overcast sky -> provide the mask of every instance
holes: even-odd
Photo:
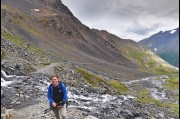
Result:
[[[91,28],[95,28],[101,30],[107,30],[107,31],[116,35],[122,38],[135,40],[136,41],[143,40],[141,39],[146,38],[157,32],[162,31],[173,29],[179,27],[179,0],[62,0],[62,1],[81,22]]]

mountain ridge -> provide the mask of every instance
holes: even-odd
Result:
[[[144,39],[140,41],[139,42],[139,43],[153,51],[163,59],[169,63],[177,67],[179,67],[179,28],[176,28],[176,29],[164,31],[161,31],[153,35],[148,38]]]
[[[143,74],[149,75],[149,73],[140,71],[135,69],[140,67],[149,68],[143,65],[145,65],[147,61],[144,60],[147,54],[144,48],[132,40],[128,40],[122,39],[118,37],[107,32],[105,32],[102,34],[97,30],[91,29],[80,22],[70,11],[67,7],[63,5],[61,1],[51,1],[45,4],[42,0],[38,0],[34,3],[29,2],[28,0],[15,1],[6,0],[2,0],[2,6],[3,17],[2,22],[2,26],[12,33],[21,40],[34,47],[38,47],[47,51],[48,52],[52,52],[56,55],[62,59],[80,63],[97,62],[105,62],[104,66],[99,66],[103,71],[105,66],[107,68],[110,66],[106,66],[106,63],[113,66],[110,70],[113,70],[114,65],[114,64],[118,66],[120,70],[115,74],[124,76],[128,74],[124,74],[121,72],[128,72],[128,68],[129,66],[129,71],[133,71],[129,75],[133,75],[129,78]],[[24,5],[29,6],[24,9]],[[135,56],[139,54],[141,58]],[[6,38],[7,33],[3,34]],[[131,51],[137,51],[133,53]],[[165,65],[171,68],[171,66]],[[149,60],[148,62],[153,62]],[[154,66],[157,64],[155,62]],[[57,9],[57,5],[59,6]],[[56,4],[54,3],[59,2]]]
[[[48,107],[47,88],[51,82],[50,79],[51,75],[57,74],[62,82],[67,83],[68,95],[70,104],[67,110],[67,118],[86,119],[92,115],[95,119],[139,118],[152,118],[166,119],[179,117],[179,100],[179,81],[178,68],[174,67],[163,60],[150,50],[131,40],[120,38],[104,30],[91,29],[83,24],[75,17],[67,7],[62,4],[61,0],[33,0],[33,2],[30,0],[1,0],[1,7],[1,75],[1,107],[9,109],[14,109],[11,113],[11,117],[16,119],[33,118],[54,118],[53,112],[50,112],[45,115],[41,113]]]

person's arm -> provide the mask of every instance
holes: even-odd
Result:
[[[51,106],[54,101],[52,96],[51,98],[51,86],[49,86],[48,89],[48,101],[49,99]]]
[[[67,99],[67,92],[66,88],[64,84],[62,84],[62,90],[64,97],[63,96],[63,101],[65,101],[66,103]]]

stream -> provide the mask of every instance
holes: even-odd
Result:
[[[151,116],[148,112],[148,111],[152,110],[153,113],[157,113],[157,117],[163,117],[162,119],[165,117],[174,117],[168,113],[166,114],[163,109],[158,109],[158,107],[154,105],[150,106],[142,105],[133,100],[136,97],[129,95],[122,95],[114,96],[107,94],[90,93],[86,91],[87,85],[83,85],[85,87],[78,89],[74,87],[67,87],[68,92],[69,108],[76,108],[101,119],[108,119],[113,118],[111,119],[124,118],[131,118],[140,119],[147,118]],[[40,95],[45,98],[43,99],[47,101],[47,89],[50,83],[51,83],[48,77],[47,77],[42,74],[33,74],[29,76],[24,76],[8,75],[3,71],[1,69],[1,89],[6,90],[8,90],[12,88],[12,91],[23,89],[26,92],[30,91],[28,98],[29,97],[30,98],[36,95]],[[151,77],[143,78],[142,79],[126,82],[122,82],[126,85],[131,88],[132,88],[137,85],[141,85],[142,87],[146,87],[150,92],[150,96],[156,100],[165,101],[169,99],[166,94],[166,89],[162,87],[164,86],[162,84],[164,83],[166,78],[169,78],[166,76],[155,76]],[[140,111],[142,107],[145,112],[140,112]],[[21,101],[20,99],[16,99],[17,102]],[[178,100],[175,104],[179,104]],[[6,94],[8,95],[4,97],[10,96],[11,95]],[[2,100],[5,102],[8,100]],[[14,98],[17,98],[17,97],[14,96]]]

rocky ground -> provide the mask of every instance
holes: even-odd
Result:
[[[91,118],[90,115],[100,119],[133,119],[131,118],[140,119],[162,119],[177,118],[171,109],[166,109],[168,108],[158,106],[154,103],[144,104],[134,100],[137,95],[133,95],[133,93],[137,93],[137,86],[141,86],[145,88],[152,89],[158,89],[158,91],[151,91],[151,96],[160,100],[167,102],[174,99],[168,99],[168,91],[161,87],[161,83],[168,77],[163,76],[159,77],[150,77],[142,79],[132,81],[124,82],[132,91],[131,95],[111,95],[104,93],[98,89],[94,88],[87,84],[82,85],[78,85],[77,78],[83,80],[83,78],[74,68],[71,64],[60,62],[62,63],[54,63],[38,70],[25,76],[7,75],[1,70],[2,78],[6,81],[13,81],[8,85],[1,86],[1,106],[10,109],[15,109],[11,113],[15,119],[25,119],[23,118],[32,119],[37,119],[54,118],[52,111],[43,116],[43,111],[48,108],[49,104],[46,96],[47,94],[47,88],[50,83],[49,76],[54,73],[58,73],[63,82],[66,82],[68,91],[68,95],[70,104],[67,110],[69,119],[78,119]],[[180,104],[179,103],[176,99],[176,104]],[[50,71],[49,75],[46,71]]]
[[[80,23],[64,5],[59,2],[58,3],[61,9],[56,9],[54,5],[45,6],[49,8],[53,7],[54,11],[45,9],[38,15],[34,8],[38,8],[42,7],[42,0],[36,0],[36,2],[30,2],[27,0],[3,0],[2,11],[1,44],[1,118],[9,112],[12,116],[13,119],[53,119],[55,115],[51,112],[44,115],[44,110],[50,107],[49,106],[47,96],[47,88],[50,83],[50,76],[55,73],[59,74],[59,79],[67,85],[68,94],[70,106],[67,109],[68,115],[68,119],[153,119],[179,119],[178,111],[179,113],[179,91],[172,89],[168,89],[163,85],[168,83],[166,80],[170,77],[164,76],[152,76],[152,74],[139,71],[137,63],[135,63],[137,59],[132,56],[127,55],[132,61],[132,62],[126,59],[121,50],[127,50],[127,54],[131,54],[128,50],[133,50],[137,49],[137,55],[142,49],[134,42],[126,42],[127,40],[120,39],[108,33],[99,36],[89,29]],[[22,8],[17,11],[8,7],[8,3],[12,3],[13,7]],[[146,58],[147,54],[144,58],[148,61],[152,58]],[[41,15],[49,17],[44,19]],[[59,16],[53,14],[54,12],[59,14]],[[26,15],[32,15],[32,17],[26,17]],[[154,65],[148,68],[154,69]],[[173,86],[178,82],[173,82]],[[107,39],[103,37],[107,35]],[[68,61],[63,60],[68,58]],[[47,14],[41,14],[42,12]]]
[[[102,63],[83,63],[83,64],[64,61],[57,58],[51,55],[41,53],[41,55],[31,51],[27,46],[19,46],[3,38],[1,39],[1,48],[5,54],[1,61],[1,109],[14,109],[10,111],[14,119],[50,119],[55,117],[51,111],[45,115],[43,113],[49,106],[47,98],[47,88],[50,83],[50,76],[55,73],[58,74],[61,81],[66,83],[68,91],[68,95],[70,104],[67,110],[68,112],[68,119],[93,119],[97,118],[102,119],[178,119],[179,117],[174,114],[174,110],[179,111],[179,107],[177,106],[179,103],[179,92],[175,90],[165,89],[164,84],[168,78],[167,76],[150,76],[146,74],[137,74],[137,77],[147,77],[145,78],[137,78],[136,80],[128,79],[128,77],[120,77],[115,74],[109,75],[112,71],[108,72],[108,69],[103,68],[104,64]],[[123,94],[115,95],[115,91],[109,84],[102,82],[98,82],[95,76],[90,75],[87,72],[94,73],[92,74],[100,77],[107,82],[113,79],[115,79],[126,85],[129,89],[129,93]],[[100,84],[96,87],[95,87],[86,79],[89,75],[93,77],[92,80]],[[86,75],[83,75],[76,69],[82,67],[86,72]],[[111,64],[106,64],[106,67],[112,67]],[[119,69],[118,65],[114,70]]]

